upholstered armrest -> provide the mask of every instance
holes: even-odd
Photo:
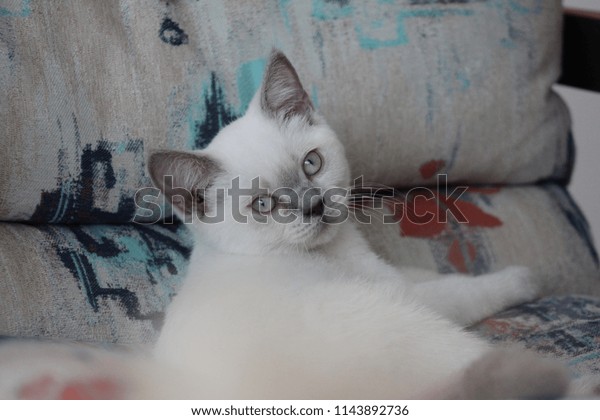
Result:
[[[594,12],[571,9],[565,9],[563,41],[562,73],[559,83],[571,86],[600,92],[600,12]]]

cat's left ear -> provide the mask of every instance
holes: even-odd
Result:
[[[262,110],[270,116],[286,121],[292,117],[300,117],[305,119],[306,121],[311,122],[314,108],[309,96],[304,89],[295,69],[285,55],[280,50],[273,50],[264,76],[260,94],[260,103]]]
[[[217,162],[205,155],[196,153],[167,150],[158,150],[150,153],[148,161],[148,171],[153,182],[179,212],[184,217],[196,212],[200,215],[204,215],[204,206],[205,190],[220,171],[220,166]]]

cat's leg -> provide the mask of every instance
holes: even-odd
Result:
[[[341,231],[338,242],[344,246],[331,246],[326,251],[342,261],[347,268],[354,272],[359,272],[376,281],[388,280],[397,284],[399,288],[408,287],[420,302],[460,325],[467,326],[509,307],[533,300],[538,297],[541,291],[541,283],[534,278],[530,270],[524,267],[509,267],[499,271],[474,277],[460,274],[442,275],[436,272],[420,269],[399,269],[389,264],[372,252],[363,236],[359,234],[355,226],[349,224]]]
[[[408,287],[419,301],[443,316],[463,326],[468,326],[511,306],[534,300],[541,293],[541,285],[534,277],[531,271],[525,267],[508,267],[502,270],[477,276],[459,274],[443,275],[433,271],[413,268],[399,269],[388,264],[368,249],[360,254],[345,256],[344,264],[355,272],[361,272],[377,281],[388,280],[402,288]],[[360,243],[361,237],[345,238],[345,244],[359,244],[353,249],[364,250],[367,246]]]
[[[530,270],[524,267],[516,267],[512,266],[499,271],[478,276],[472,276],[456,274],[446,275],[434,280],[411,284],[411,289],[419,301],[446,317],[463,326],[467,326],[509,307],[533,300],[539,296],[539,288]]]

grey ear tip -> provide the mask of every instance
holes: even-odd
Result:
[[[152,148],[148,150],[147,154],[147,158],[150,159],[154,157],[156,155],[162,152],[164,150],[153,148]]]
[[[147,154],[146,163],[149,169],[151,169],[157,164],[159,159],[164,156],[167,152],[166,150],[156,149],[150,149]]]
[[[271,52],[270,59],[269,61],[271,65],[276,64],[284,64],[290,66],[291,66],[291,62],[290,61],[284,53],[280,50],[276,48],[273,48]]]
[[[150,148],[148,151],[148,156],[165,153],[171,152],[173,151],[168,149],[154,148]]]
[[[285,58],[285,54],[279,49],[275,47],[274,46],[271,50],[271,54],[269,55],[273,58],[274,57],[284,56]]]
[[[175,153],[177,153],[172,150],[164,149],[150,149],[147,154],[146,165],[147,171],[151,178],[156,185],[158,180],[159,182],[160,174],[165,170]]]
[[[148,151],[147,155],[147,159],[148,161],[153,160],[155,160],[162,157],[166,157],[170,155],[176,155],[179,151],[168,149],[152,148]]]

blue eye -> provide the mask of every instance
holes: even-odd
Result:
[[[305,157],[303,163],[303,170],[307,177],[316,175],[322,168],[323,160],[320,154],[315,150],[311,150]]]
[[[252,209],[257,212],[264,214],[270,213],[275,207],[277,203],[273,197],[269,196],[261,196],[254,199],[252,203]]]

